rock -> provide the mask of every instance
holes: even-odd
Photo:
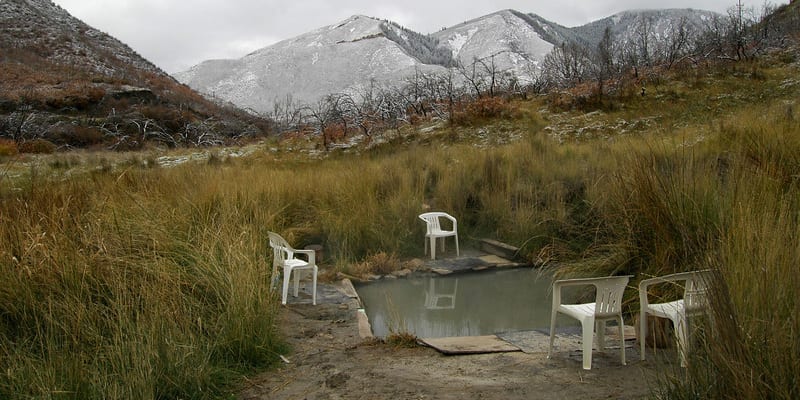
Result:
[[[401,270],[400,270],[392,272],[392,275],[396,277],[406,277],[412,273],[413,272],[409,269],[403,269]]]

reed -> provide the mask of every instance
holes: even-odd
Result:
[[[713,320],[715,324],[706,329],[702,347],[692,359],[685,380],[676,379],[663,387],[664,398],[696,398],[791,399],[800,396],[799,376],[800,350],[797,334],[800,330],[798,293],[800,284],[797,268],[800,262],[800,169],[797,161],[800,148],[797,122],[786,117],[784,105],[768,109],[758,109],[746,112],[720,128],[718,145],[724,147],[725,167],[720,170],[718,212],[719,230],[714,241],[706,246],[707,265],[717,270],[723,280],[715,292]]]
[[[560,273],[592,275],[621,273],[635,274],[639,279],[682,271],[711,268],[718,273],[712,294],[712,317],[700,326],[688,370],[666,370],[655,394],[661,398],[694,398],[791,399],[800,395],[798,383],[798,302],[795,295],[800,289],[797,271],[800,227],[800,176],[798,123],[787,116],[786,106],[779,103],[743,112],[718,125],[713,136],[690,145],[671,146],[662,141],[624,156],[620,163],[625,167],[614,175],[599,201],[603,230],[597,241],[584,252],[585,258],[568,264]],[[632,312],[636,310],[635,291],[629,291],[628,303]]]

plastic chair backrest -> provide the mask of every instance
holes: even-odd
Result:
[[[697,272],[693,272],[686,281],[684,292],[684,307],[687,312],[695,311],[707,308],[709,285],[710,274],[706,271],[699,271]]]
[[[274,258],[273,265],[280,264],[289,259],[293,258],[293,249],[284,238],[277,234],[273,232],[268,232],[270,240],[270,246],[272,247],[274,254]]]
[[[419,218],[426,222],[427,232],[429,234],[438,231],[442,231],[440,223],[440,219],[441,217],[449,219],[453,223],[454,231],[455,229],[456,219],[450,215],[444,212],[430,212],[419,215]]]
[[[620,276],[618,277],[611,277],[603,279],[598,279],[595,283],[596,290],[595,315],[601,317],[613,316],[619,314],[621,310],[623,294],[626,287],[629,281],[629,276]]]

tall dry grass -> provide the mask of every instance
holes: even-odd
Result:
[[[706,329],[701,348],[693,358],[685,378],[674,380],[663,389],[667,398],[686,398],[794,399],[800,397],[800,340],[798,336],[800,329],[800,301],[797,296],[800,291],[800,139],[800,127],[790,106],[781,105],[770,109],[757,108],[741,114],[720,127],[716,150],[722,162],[717,181],[719,196],[717,214],[719,229],[714,236],[714,241],[706,244],[707,266],[717,269],[722,280],[715,291],[713,325]]]
[[[30,181],[21,192],[3,192],[0,213],[3,228],[0,237],[0,287],[0,347],[3,378],[0,382],[0,398],[53,397],[82,398],[213,398],[228,389],[244,372],[263,367],[275,359],[282,346],[275,330],[276,304],[269,289],[264,246],[257,233],[262,229],[251,219],[269,220],[269,216],[220,191],[216,170],[202,168],[195,171],[145,171],[129,170],[116,174],[102,172],[61,182]]]
[[[604,195],[599,198],[604,230],[598,241],[587,249],[587,258],[569,266],[573,273],[592,274],[632,273],[640,279],[682,271],[710,268],[717,272],[712,301],[712,318],[701,324],[688,369],[668,372],[655,393],[662,398],[684,398],[791,399],[800,396],[798,381],[800,360],[799,320],[800,302],[796,299],[800,290],[800,138],[800,127],[790,106],[780,103],[770,106],[758,106],[730,118],[717,126],[713,135],[690,145],[670,146],[662,143],[632,152],[621,161],[623,168],[614,175]],[[639,307],[631,300],[631,311]]]

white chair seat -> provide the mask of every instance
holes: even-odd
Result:
[[[596,303],[584,303],[586,304],[565,305],[561,305],[558,307],[558,311],[573,318],[578,320],[582,319],[586,315],[595,315],[595,307]]]
[[[683,300],[677,300],[665,303],[648,304],[647,308],[647,312],[652,315],[657,317],[664,318],[672,319],[674,320],[683,309]]]

